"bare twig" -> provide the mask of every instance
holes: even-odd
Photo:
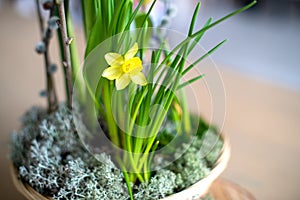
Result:
[[[72,75],[71,66],[70,49],[70,45],[72,40],[73,39],[68,37],[67,27],[66,20],[65,11],[64,0],[60,0],[56,1],[58,7],[58,11],[60,20],[60,30],[62,37],[63,43],[63,47],[64,57],[63,64],[66,70],[66,79],[68,90],[68,96],[69,96],[68,100],[68,104],[69,108],[72,108],[72,94],[73,88]]]
[[[41,36],[44,32],[44,22],[42,17],[41,10],[39,4],[39,0],[36,0],[36,6],[38,17],[39,22],[39,26],[41,34]]]
[[[43,42],[45,47],[45,49],[43,53],[44,57],[46,75],[47,83],[47,91],[48,109],[48,113],[52,112],[56,110],[58,106],[57,98],[53,76],[50,69],[50,65],[51,65],[48,51],[49,47],[49,43],[52,33],[51,28],[47,27],[46,31],[44,27],[44,22],[43,18],[41,14],[41,10],[39,4],[39,0],[36,0],[37,14],[38,14],[39,24]],[[51,9],[50,12],[50,18],[52,17],[53,13],[53,9]]]

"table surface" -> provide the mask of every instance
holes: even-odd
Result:
[[[211,196],[216,200],[255,200],[255,198],[249,191],[242,187],[228,180],[224,179],[217,179],[213,184],[211,187],[210,191],[209,191]]]
[[[300,182],[300,161],[299,157],[300,153],[300,100],[300,92],[280,87],[256,78],[249,77],[224,67],[220,68],[227,94],[226,113],[226,119],[223,131],[229,135],[232,149],[231,160],[223,176],[248,189],[257,199],[274,200],[286,199],[297,200],[300,196],[299,186]],[[33,105],[45,105],[45,100],[38,97],[39,91],[44,88],[45,81],[43,76],[44,72],[42,57],[38,56],[33,50],[40,37],[36,19],[28,19],[19,17],[9,8],[0,10],[0,51],[1,69],[0,78],[1,82],[0,87],[1,100],[0,105],[0,181],[0,194],[3,199],[22,199],[12,184],[9,174],[8,149],[9,133],[19,127],[18,119],[22,113]],[[63,80],[60,70],[55,78],[57,81],[59,97],[63,100]],[[52,60],[58,59],[60,55],[56,54],[51,55]],[[55,52],[58,48],[53,41],[51,47]],[[84,43],[79,40],[79,44]]]

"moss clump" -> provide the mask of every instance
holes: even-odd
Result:
[[[55,199],[89,199],[87,200],[101,199],[105,200],[118,199],[123,200],[128,199],[127,188],[123,181],[123,177],[122,173],[114,168],[114,166],[106,165],[99,162],[91,155],[86,150],[81,143],[76,133],[72,115],[65,105],[61,105],[58,111],[48,115],[45,110],[37,108],[33,108],[22,117],[23,128],[19,132],[12,135],[11,158],[14,164],[19,170],[19,176],[23,181],[28,183],[41,194],[51,196]],[[101,158],[109,160],[109,157],[105,155],[97,155]],[[115,190],[108,190],[113,187]]]
[[[176,182],[176,174],[173,172],[169,170],[159,170],[156,175],[152,177],[149,183],[143,183],[137,186],[136,189],[136,193],[134,194],[134,198],[136,199],[151,200],[163,198],[173,193],[177,187]]]
[[[201,141],[199,140],[195,140],[189,147],[185,147],[185,144],[177,153],[176,151],[175,156],[178,157],[176,154],[180,152],[186,150],[183,154],[179,159],[175,161],[173,165],[170,166],[171,170],[177,172],[176,181],[177,186],[177,190],[181,190],[195,183],[199,180],[207,176],[210,171],[210,168],[209,168],[205,159],[206,158],[201,155],[201,151],[197,147]]]
[[[11,150],[11,158],[16,168],[19,169],[19,177],[30,185],[41,194],[50,196],[57,200],[68,199],[74,200],[78,199],[93,200],[91,199],[116,200],[125,200],[129,199],[127,189],[122,172],[116,169],[109,156],[104,153],[95,156],[90,154],[82,145],[76,131],[72,115],[66,106],[62,104],[57,111],[49,115],[44,109],[34,107],[26,113],[22,118],[23,127],[19,132],[12,135]],[[153,176],[148,183],[142,183],[133,186],[135,199],[140,200],[156,200],[167,196],[175,192],[180,191],[198,181],[207,175],[216,160],[219,156],[222,145],[222,141],[218,140],[214,148],[211,148],[212,141],[216,141],[216,134],[207,130],[205,140],[198,138],[189,146],[179,159],[165,169],[157,171]],[[181,148],[176,149],[174,153],[175,157],[187,148],[185,143]]]
[[[86,199],[90,200],[99,199],[108,200],[115,199],[119,199],[123,200],[128,199],[127,190],[125,185],[123,182],[123,175],[119,171],[115,170],[111,166],[100,164],[94,161],[88,163],[84,162],[81,158],[77,158],[77,159],[73,161],[69,161],[64,167],[65,175],[65,180],[64,187],[59,190],[57,194],[53,195],[55,199],[75,199]],[[113,188],[113,190],[109,189]]]

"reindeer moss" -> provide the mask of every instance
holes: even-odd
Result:
[[[106,161],[101,163],[96,160],[82,145],[76,133],[72,115],[65,105],[62,104],[57,111],[49,115],[47,114],[46,110],[35,107],[29,110],[21,119],[23,125],[21,130],[12,134],[11,151],[11,158],[15,166],[19,171],[19,178],[30,185],[41,194],[50,196],[58,200],[67,199],[73,200],[77,199],[92,200],[97,199],[106,200],[128,200],[129,198],[126,185],[121,171],[115,169],[114,165],[109,156],[103,153],[95,156]],[[203,152],[208,151],[208,145],[204,143],[199,139],[194,142],[182,156],[171,165],[165,169],[157,171],[150,180],[149,183],[138,184],[133,186],[135,199],[139,200],[154,200],[162,198],[179,191],[191,185],[206,176],[210,171],[211,167],[218,157],[222,146],[222,141],[219,140],[216,146],[206,157],[202,156]],[[175,154],[180,152],[183,148],[179,148]],[[208,137],[215,137],[213,133]]]

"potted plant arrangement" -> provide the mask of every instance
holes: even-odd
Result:
[[[36,0],[38,16],[42,38],[36,47],[36,52],[44,56],[47,84],[47,90],[41,94],[47,98],[48,108],[32,107],[22,118],[22,128],[12,136],[11,149],[12,173],[16,187],[29,199],[167,199],[193,199],[204,198],[210,186],[226,167],[230,153],[227,139],[214,126],[210,126],[205,120],[189,111],[187,98],[183,89],[204,76],[198,75],[190,79],[184,78],[198,63],[211,54],[227,40],[221,42],[191,63],[187,62],[189,56],[206,32],[230,17],[244,11],[254,5],[256,1],[214,22],[211,17],[201,29],[193,30],[200,7],[200,3],[196,6],[187,35],[179,42],[172,46],[168,42],[164,19],[156,28],[150,16],[158,0],[149,1],[143,0],[136,2],[129,0],[81,0],[82,18],[86,42],[83,68],[80,64],[68,0]],[[49,44],[54,32],[57,32],[61,55],[61,63],[65,76],[66,101],[58,104],[53,76],[56,66],[50,62]],[[42,9],[50,15],[45,22]],[[166,13],[170,14],[171,10],[167,9]]]

